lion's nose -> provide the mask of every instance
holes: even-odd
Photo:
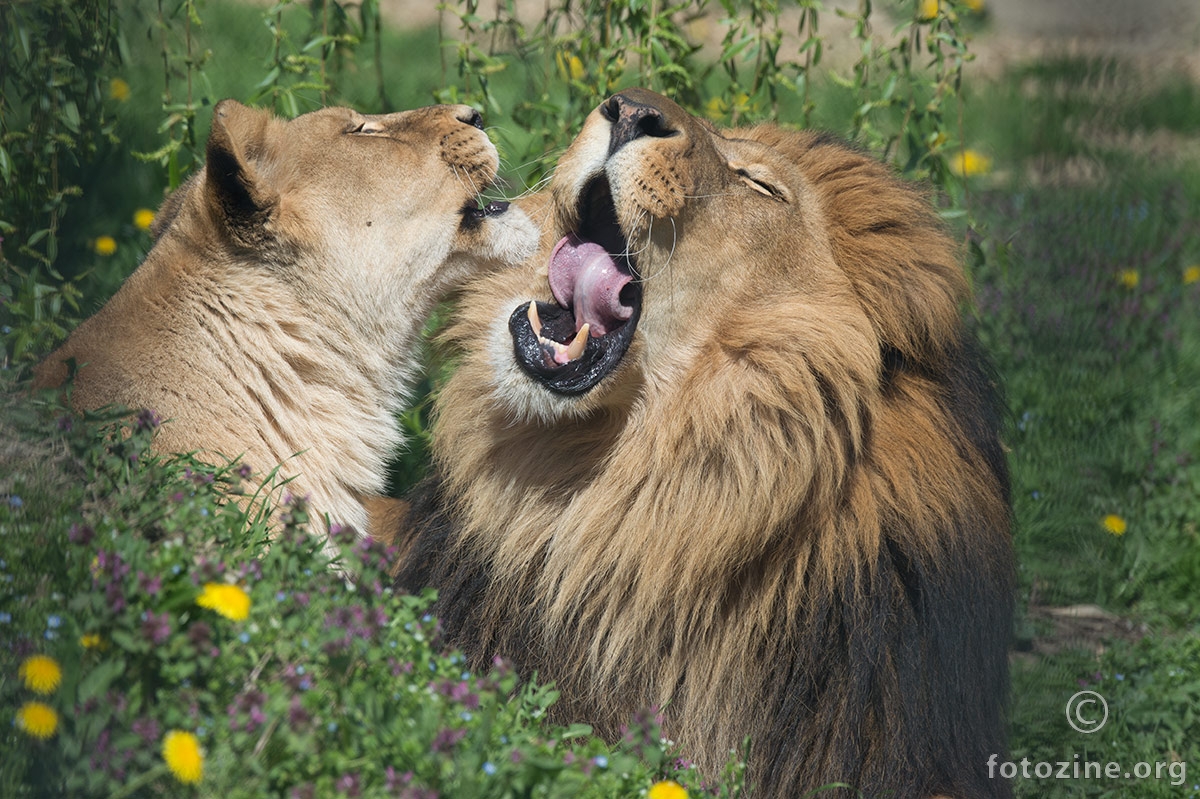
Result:
[[[639,102],[622,93],[613,96],[600,107],[601,114],[612,123],[609,151],[610,156],[627,143],[643,136],[664,137],[675,135],[676,131],[669,126],[661,110],[653,106]]]

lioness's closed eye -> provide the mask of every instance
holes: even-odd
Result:
[[[417,366],[414,350],[424,319],[438,299],[484,267],[519,262],[536,247],[537,231],[524,213],[501,202],[480,207],[476,197],[496,180],[497,152],[482,130],[479,114],[467,106],[438,106],[368,117],[346,108],[327,108],[287,121],[227,99],[215,107],[205,168],[168,199],[155,220],[155,247],[112,299],[36,370],[35,387],[57,386],[66,378],[68,358],[80,366],[70,395],[76,409],[91,409],[111,404],[150,409],[166,420],[154,443],[163,452],[197,451],[213,460],[240,457],[264,474],[282,462],[291,493],[310,496],[312,512],[365,532],[368,524],[361,500],[385,489],[385,464],[401,440],[395,418]]]

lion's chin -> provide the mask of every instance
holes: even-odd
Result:
[[[550,391],[567,396],[579,396],[591,390],[618,367],[633,338],[641,312],[641,286],[632,282],[624,293],[632,309],[631,315],[621,324],[603,335],[591,336],[586,322],[577,331],[575,315],[570,311],[556,304],[533,301],[517,306],[509,317],[508,327],[512,338],[515,359],[527,375]]]

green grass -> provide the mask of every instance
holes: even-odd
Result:
[[[981,329],[1007,388],[1012,417],[1007,443],[1011,449],[1022,614],[1013,679],[1011,759],[1056,762],[1080,760],[1122,763],[1122,774],[1134,764],[1183,761],[1200,772],[1200,719],[1194,710],[1200,690],[1196,591],[1200,562],[1200,282],[1184,283],[1185,270],[1200,261],[1200,166],[1187,151],[1151,154],[1137,150],[1138,136],[1200,134],[1196,87],[1179,76],[1145,76],[1110,62],[1064,61],[1023,66],[995,85],[976,86],[967,105],[967,141],[994,155],[999,175],[971,194],[989,258],[974,270]],[[1158,779],[1017,779],[1018,797],[1191,796],[1197,773],[1181,783],[1179,764]],[[1084,735],[1067,726],[1066,701],[1084,687],[1101,693],[1109,702],[1110,720],[1101,733]],[[1059,626],[1048,621],[1045,608],[1097,604],[1118,618]],[[1111,513],[1128,523],[1124,535],[1114,536],[1101,523]]]

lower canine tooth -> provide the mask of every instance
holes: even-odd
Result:
[[[579,358],[584,352],[589,334],[589,324],[585,323],[579,330],[576,335],[567,348],[566,353],[568,360],[574,360]]]

